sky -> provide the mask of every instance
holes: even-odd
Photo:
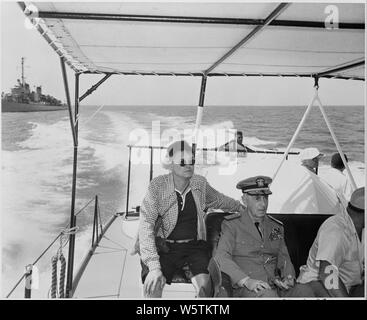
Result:
[[[25,66],[26,80],[32,87],[42,85],[43,92],[65,101],[65,94],[62,77],[59,57],[36,30],[25,27],[25,18],[18,5],[14,2],[5,2],[1,0],[1,90],[7,93],[20,77],[21,70],[20,66],[21,56],[25,57]],[[113,76],[108,80],[90,96],[82,102],[87,105],[197,105],[199,100],[200,78],[184,77],[163,77]],[[308,104],[313,92],[313,80],[306,78],[301,79],[291,78],[230,78],[208,79],[205,105],[295,105],[304,106]],[[319,95],[325,105],[364,105],[364,95],[365,87],[363,81],[327,80],[320,79]],[[97,82],[103,76],[89,75],[82,75],[80,85],[80,92],[84,93],[89,87]],[[73,86],[74,73],[67,67],[70,90],[73,95]]]

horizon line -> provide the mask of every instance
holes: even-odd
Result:
[[[173,105],[151,104],[153,105],[144,104],[140,105],[136,104],[111,104],[107,105],[104,105],[104,107],[134,107],[132,106],[139,107],[198,107],[198,105]],[[307,105],[204,105],[204,109],[206,107],[307,107]],[[352,105],[348,105],[342,104],[344,105],[324,105],[324,107],[363,107],[366,105],[360,104]],[[100,104],[83,104],[83,106],[100,106]]]

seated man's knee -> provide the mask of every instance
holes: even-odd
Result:
[[[260,292],[259,297],[266,298],[275,298],[279,297],[279,296],[276,290],[272,289],[265,289]]]
[[[148,294],[149,293],[144,293],[144,298],[161,298],[163,293],[163,287],[158,287],[160,288],[157,288]]]
[[[302,298],[311,297],[315,297],[314,291],[310,285],[306,283],[306,284],[297,283],[294,287],[289,290],[285,292],[284,296],[287,297],[297,297]]]
[[[275,298],[279,297],[276,290],[270,289],[265,289],[257,293],[246,288],[247,287],[241,287],[243,288],[235,289],[233,292],[233,296],[235,297],[254,298]]]
[[[362,284],[352,287],[352,288],[349,295],[351,297],[363,297],[365,296],[365,292],[364,281]]]
[[[192,277],[191,281],[195,288],[199,297],[207,297],[211,296],[211,285],[210,276],[209,274],[201,273]]]

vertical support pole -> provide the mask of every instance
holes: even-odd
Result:
[[[78,122],[74,127],[74,145],[73,166],[72,189],[71,211],[70,216],[70,228],[74,228],[76,225],[75,207],[76,195],[76,185],[77,169],[78,147]],[[74,256],[75,246],[75,234],[71,233],[69,236],[69,242],[68,263],[67,270],[66,293],[66,298],[70,298],[72,296]],[[75,73],[75,110],[74,121],[78,121],[79,103],[79,74]],[[65,65],[63,59],[62,61],[64,82],[65,84],[65,89],[67,94],[67,98],[69,109],[71,111],[70,97],[68,91],[67,76],[65,70]],[[72,113],[70,112],[71,122],[73,123]]]
[[[98,197],[96,194],[95,201],[95,219],[94,219],[96,226],[96,238],[98,241],[99,236],[98,227],[98,221],[99,223],[98,218]]]
[[[196,150],[198,137],[199,129],[201,125],[204,105],[206,88],[207,79],[207,75],[203,73],[202,77],[200,93],[199,99],[199,103],[197,111],[197,115],[196,120],[194,132],[194,139],[192,147],[193,147],[193,159],[195,159]]]
[[[67,103],[71,128],[73,138],[74,146],[78,145],[77,140],[76,129],[74,123],[73,114],[71,106],[71,103],[69,90],[67,76],[66,71],[64,58],[60,58],[61,67],[62,71],[64,85]]]
[[[281,161],[277,169],[272,178],[273,182],[277,175],[282,165],[287,157],[289,152],[298,136],[300,131],[302,128],[309,114],[310,113],[315,100],[317,97],[317,88],[316,86],[314,94],[302,118],[290,142],[287,147],[286,151],[283,156]]]
[[[345,158],[344,154],[336,136],[325,111],[319,98],[317,97],[316,101],[323,116],[327,126],[333,139],[339,153],[341,157],[343,163],[345,167],[354,191],[357,187],[354,179],[351,172],[348,164]]]
[[[92,243],[92,248],[94,245],[95,240],[94,242],[96,232],[97,232],[97,236],[96,239],[98,239],[98,228],[97,219],[98,201],[97,194],[95,197],[95,204],[94,213],[93,226]]]
[[[153,178],[153,151],[154,151],[152,146],[150,146],[150,182]]]
[[[74,113],[75,119],[75,123],[76,137],[78,140],[78,136],[79,112],[79,80],[80,74],[76,73],[75,74],[75,115]]]
[[[128,217],[129,201],[130,184],[131,166],[131,148],[132,148],[129,144],[129,151],[128,168],[127,186],[126,204],[126,213],[125,217]]]
[[[33,265],[29,264],[31,265],[27,265],[25,271],[25,292],[24,297],[28,299],[32,298],[31,297],[32,279],[32,273]]]

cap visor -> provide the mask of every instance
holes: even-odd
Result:
[[[248,192],[244,192],[247,193],[250,195],[269,195],[273,193],[268,189],[269,190],[252,190]]]

